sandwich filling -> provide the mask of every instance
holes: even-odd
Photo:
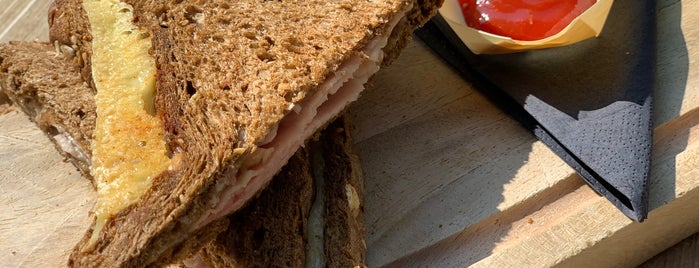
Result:
[[[156,74],[155,61],[148,54],[151,44],[150,34],[137,28],[132,22],[133,16],[132,7],[118,0],[84,0],[83,5],[90,21],[93,36],[92,73],[97,92],[95,98],[97,115],[92,145],[91,173],[97,187],[98,200],[94,210],[96,221],[88,247],[94,244],[100,231],[108,219],[128,206],[134,203],[149,189],[153,178],[167,169],[170,163],[164,137],[164,128],[161,120],[155,113],[154,102]]]

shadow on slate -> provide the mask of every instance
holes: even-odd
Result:
[[[613,5],[611,12],[600,37],[564,47],[501,55],[476,55],[470,52],[439,14],[416,33],[428,46],[456,69],[480,91],[498,106],[528,129],[581,175],[590,186],[609,200],[632,220],[643,221],[648,215],[648,179],[652,141],[652,118],[651,111],[655,64],[655,2],[648,0],[616,0]]]

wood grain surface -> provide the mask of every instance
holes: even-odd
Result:
[[[699,263],[699,235],[687,238],[699,230],[699,96],[699,0],[658,0],[658,89],[655,94],[655,133],[650,199],[652,210],[647,221],[640,224],[631,222],[603,198],[596,194],[567,166],[545,146],[483,98],[418,40],[413,41],[393,65],[379,72],[362,98],[351,107],[356,142],[365,169],[367,193],[366,208],[368,259],[370,267],[386,266],[478,266],[482,267],[543,266],[636,266],[651,258],[645,266],[688,267]],[[90,184],[72,165],[63,161],[45,136],[20,111],[0,109],[0,267],[56,267],[65,265],[67,254],[89,224],[91,209],[95,196]],[[0,0],[0,43],[15,40],[48,40],[46,16],[50,0]],[[675,244],[672,248],[657,256],[653,256]]]

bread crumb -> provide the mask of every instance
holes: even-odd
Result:
[[[535,221],[531,218],[528,218],[527,221],[528,224],[533,224],[534,222]]]

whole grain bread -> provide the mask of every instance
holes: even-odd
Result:
[[[358,155],[353,151],[353,142],[349,131],[350,127],[349,120],[340,119],[333,122],[324,132],[325,138],[321,140],[323,151],[324,166],[323,175],[325,179],[325,202],[324,249],[327,262],[326,267],[365,267],[366,250],[365,235],[366,231],[364,223],[364,177]]]
[[[205,246],[198,254],[200,259],[210,267],[304,267],[306,251],[306,229],[308,225],[308,219],[313,199],[314,188],[308,148],[302,148],[293,156],[282,170],[262,192],[244,208],[229,217],[230,223],[226,230],[217,236],[215,240]]]
[[[243,210],[229,217],[231,223],[226,231],[220,234],[214,241],[203,248],[198,257],[210,267],[302,267],[312,260],[307,260],[310,244],[307,238],[312,227],[309,216],[313,199],[322,198],[322,236],[321,240],[325,267],[364,267],[366,249],[364,219],[364,181],[359,159],[353,151],[353,146],[349,131],[349,120],[341,116],[322,131],[318,140],[299,150],[285,167],[265,190]],[[317,187],[323,187],[323,191],[318,191]],[[320,179],[324,183],[315,183]]]
[[[9,44],[0,44],[0,91],[21,108],[55,144],[59,152],[76,166],[85,175],[89,177],[90,144],[95,122],[95,107],[92,93],[88,84],[81,78],[76,65],[72,64],[74,55],[57,50],[50,44],[34,42],[13,42]],[[61,147],[61,143],[67,143],[75,144],[73,150]]]
[[[331,2],[318,0],[308,1],[143,1],[125,0],[134,7],[135,23],[153,34],[153,48],[151,52],[158,68],[156,106],[159,115],[164,119],[168,145],[181,161],[171,170],[155,178],[151,187],[139,202],[125,209],[110,220],[100,234],[94,250],[86,252],[79,250],[89,240],[90,230],[71,255],[70,266],[119,266],[128,267],[171,262],[173,258],[191,254],[189,243],[196,243],[197,233],[191,227],[217,200],[217,188],[228,183],[220,178],[222,174],[236,170],[240,165],[240,160],[258,149],[256,144],[297,104],[316,92],[318,86],[338,69],[343,61],[354,55],[362,55],[362,49],[371,38],[383,34],[392,34],[386,51],[387,61],[394,57],[407,41],[413,29],[435,13],[442,1],[402,0],[359,1],[342,0]],[[51,37],[58,47],[73,51],[84,78],[90,79],[91,36],[87,19],[80,0],[58,0],[49,17]],[[387,33],[390,20],[403,11],[407,16],[392,33]],[[195,238],[182,241],[182,236]]]
[[[67,55],[72,62],[79,68],[83,80],[91,84],[91,89],[95,89],[92,78],[90,65],[92,50],[92,38],[89,21],[80,0],[54,0],[48,12],[48,19],[50,43],[54,44],[62,53]]]
[[[325,237],[326,258],[329,267],[363,266],[365,252],[363,218],[363,208],[349,205],[363,203],[363,180],[357,156],[353,154],[348,121],[343,117],[339,117],[313,142],[321,146],[308,146],[300,149],[260,195],[243,209],[228,217],[230,224],[216,239],[204,246],[199,255],[211,267],[266,267],[273,266],[300,267],[306,261],[308,214],[315,196],[314,174],[323,174],[326,181],[324,192],[333,194],[322,197],[326,199],[325,215],[332,216],[325,219],[325,230],[329,235]],[[0,44],[0,96],[10,96],[55,144],[58,151],[74,164],[89,179],[89,158],[79,157],[69,149],[60,145],[57,136],[74,137],[76,149],[88,155],[95,119],[94,92],[82,80],[72,54],[57,50],[52,44],[33,42],[14,42],[10,44]],[[348,185],[356,190],[357,195],[347,196],[346,191]],[[198,248],[203,245],[190,244]],[[196,239],[204,243],[206,239]]]

